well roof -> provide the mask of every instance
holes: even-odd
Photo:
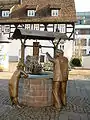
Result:
[[[65,40],[69,39],[65,33],[53,32],[44,31],[34,30],[20,29],[15,29],[15,30],[12,36],[12,39],[33,39],[37,40],[35,39],[44,40],[50,40],[59,39],[57,40],[61,39],[64,39]]]

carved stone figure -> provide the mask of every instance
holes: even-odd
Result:
[[[62,76],[62,81],[60,83],[60,95],[61,101],[63,105],[66,105],[66,90],[68,77],[68,59],[67,58],[63,56],[63,51],[61,51],[60,54],[60,65]]]
[[[53,97],[53,105],[58,109],[62,108],[61,107],[61,100],[59,95],[60,85],[60,81],[62,81],[62,77],[60,65],[59,57],[59,53],[57,52],[56,51],[55,58],[52,58],[49,53],[46,53],[47,56],[49,60],[50,61],[54,63],[54,67],[53,74],[54,74],[53,79],[52,91]]]
[[[29,54],[26,58],[25,66],[25,70],[30,73],[35,74],[40,74],[42,71],[42,66],[43,65],[39,64],[37,57],[33,56],[29,56]]]
[[[9,91],[10,97],[12,104],[13,105],[17,105],[15,106],[20,107],[18,100],[18,88],[19,80],[22,74],[24,78],[27,78],[28,76],[25,71],[22,71],[23,65],[24,64],[19,63],[16,70],[15,71],[12,76],[10,80],[9,81]]]
[[[50,61],[54,63],[54,69],[53,73],[54,75],[53,80],[53,84],[52,88],[53,86],[53,92],[52,90],[53,94],[53,103],[56,108],[59,109],[61,108],[62,104],[65,105],[66,103],[66,83],[68,82],[66,82],[68,79],[68,59],[64,57],[63,56],[63,51],[61,50],[56,50],[55,57],[56,58],[52,58],[49,54],[50,53],[46,53],[47,56],[49,60]]]

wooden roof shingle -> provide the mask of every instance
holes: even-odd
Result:
[[[19,4],[20,1],[18,0],[0,0],[0,5],[5,5],[3,6],[7,5],[11,5],[10,4],[14,5],[15,4]]]
[[[16,22],[16,18],[17,20],[17,22],[22,23],[22,22],[25,23],[31,23],[31,22],[35,23],[33,22],[38,23],[44,23],[42,22],[51,23],[70,22],[76,22],[76,13],[74,0],[23,0],[22,4],[18,5],[15,5],[13,8],[11,15],[11,19],[9,18],[8,17],[6,22]],[[32,17],[28,17],[26,13],[27,8],[28,9],[35,9],[36,11],[36,16]],[[49,14],[47,14],[51,11],[49,10],[52,9],[55,8],[60,9],[59,15],[57,16],[52,16]],[[3,19],[2,18],[0,18],[0,22],[5,22],[1,20]]]
[[[19,4],[20,1],[18,0],[0,0],[0,8],[1,10],[6,9],[10,9],[10,8],[14,6],[12,5]]]

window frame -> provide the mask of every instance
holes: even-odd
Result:
[[[30,17],[34,17],[36,14],[36,10],[34,9],[27,9],[27,16]]]
[[[82,49],[81,52],[81,53],[83,56],[87,54],[87,50],[86,49]]]
[[[88,40],[88,46],[90,46],[90,37]]]
[[[51,9],[51,16],[59,16],[59,9]]]
[[[2,10],[1,15],[3,17],[9,17],[10,15],[10,10]],[[8,12],[8,13],[7,14],[7,12]]]

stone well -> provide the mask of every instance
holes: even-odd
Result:
[[[19,99],[19,103],[23,104],[24,105],[38,107],[48,106],[52,105],[52,80],[53,76],[50,72],[50,74],[44,73],[45,74],[35,75],[29,75],[29,77],[27,79],[21,78],[19,82],[19,89],[18,93]]]

